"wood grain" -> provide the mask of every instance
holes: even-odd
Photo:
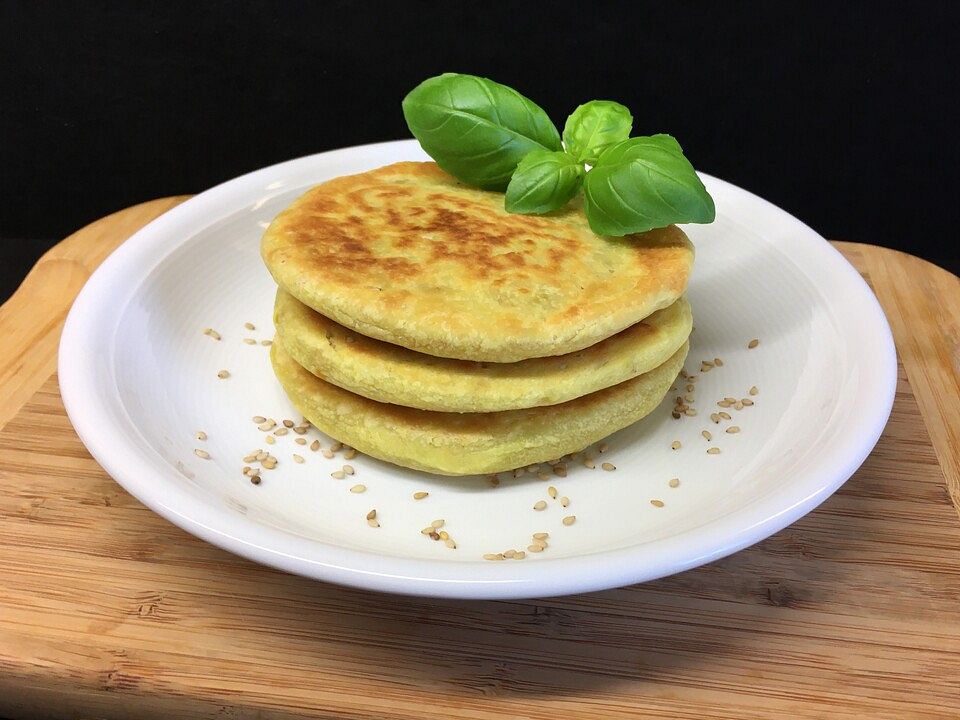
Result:
[[[178,201],[170,198],[113,215],[72,236],[70,253],[57,249],[0,311],[0,331],[12,352],[0,367],[0,426],[0,492],[0,714],[16,718],[548,718],[956,718],[960,700],[960,522],[948,485],[956,496],[960,417],[957,350],[960,280],[926,263],[878,247],[838,245],[872,282],[891,320],[902,362],[893,416],[877,448],[854,477],[819,509],[764,542],[717,563],[647,584],[581,596],[512,602],[464,602],[394,597],[330,586],[260,567],[197,540],[147,510],[106,476],[81,445],[63,411],[53,370],[56,341],[68,305],[85,277],[105,254],[138,226]]]

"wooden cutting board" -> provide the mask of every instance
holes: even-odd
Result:
[[[545,718],[952,718],[960,718],[960,382],[960,279],[911,256],[870,246],[837,243],[875,288],[893,327],[902,363],[894,413],[878,447],[854,477],[816,511],[769,539],[720,562],[647,584],[581,596],[510,602],[463,602],[395,597],[331,586],[261,567],[201,542],[148,511],[112,481],[88,455],[64,415],[55,374],[56,346],[67,309],[83,282],[106,254],[138,228],[184,198],[172,198],[139,205],[102,219],[65,240],[41,259],[15,296],[0,308],[0,333],[6,350],[0,368],[0,716],[15,718]]]

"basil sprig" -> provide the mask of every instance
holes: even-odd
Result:
[[[714,221],[716,207],[675,138],[665,134],[629,138],[633,122],[629,109],[614,101],[592,101],[578,107],[565,122],[562,145],[558,131],[541,107],[508,87],[476,76],[449,73],[425,80],[403,100],[403,112],[410,130],[439,166],[465,183],[486,189],[505,191],[505,209],[511,213],[542,214],[562,208],[583,186],[585,212],[592,231],[602,235],[622,236],[676,223],[708,223]]]

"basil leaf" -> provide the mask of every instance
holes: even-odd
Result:
[[[562,150],[558,131],[547,115],[540,107],[511,88],[481,77],[447,73],[424,81],[410,92],[403,101],[402,108],[408,126],[423,148],[444,170],[466,183],[486,189],[504,190],[518,164],[526,154],[533,150]]]
[[[628,138],[633,125],[633,118],[628,108],[618,103],[611,101],[595,100],[579,106],[568,118],[565,124],[562,137],[566,151],[571,154],[580,162],[595,164],[599,155],[607,148]]]
[[[543,214],[563,207],[579,190],[583,177],[583,166],[567,153],[560,151],[534,150],[527,154],[519,164],[506,190],[505,207],[508,212],[523,214]]]
[[[613,146],[602,153],[584,181],[585,209],[591,229],[598,234],[616,236],[642,232],[676,223],[709,223],[715,219],[715,204],[673,136],[661,134],[647,137],[635,137]]]

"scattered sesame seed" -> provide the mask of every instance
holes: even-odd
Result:
[[[202,459],[210,459],[210,455],[207,451],[200,449],[194,449],[194,454],[198,457]]]
[[[413,500],[420,500],[425,498],[429,496],[429,493],[425,491],[420,491],[413,493]]]
[[[757,395],[759,391],[757,387],[758,386],[753,386],[748,391],[749,395],[753,396]]]
[[[562,521],[563,525],[568,526],[574,524],[576,520],[576,516],[570,515],[563,518]]]
[[[681,415],[680,413],[676,411],[672,411],[671,414],[674,419],[680,419]]]
[[[558,495],[557,489],[553,486],[549,486],[547,489],[548,496],[549,495],[552,499],[556,499]]]
[[[701,361],[700,370],[702,372],[709,372],[714,366],[712,362],[708,361]]]
[[[519,477],[524,473],[524,469],[520,468],[519,468],[512,470],[512,475],[515,479]]]
[[[221,340],[221,335],[216,331],[208,327],[203,330],[203,334],[208,336],[212,338],[217,341]]]
[[[292,428],[293,432],[299,435],[302,435],[306,433],[308,429],[308,427],[304,426],[297,426]]]
[[[256,453],[252,453],[245,456],[242,459],[242,461],[247,463],[257,461],[257,455]]]
[[[306,439],[301,437],[299,437],[295,439],[295,443],[299,445],[306,445]]]
[[[217,373],[217,377],[220,379],[226,379],[230,377],[230,373],[227,369],[222,369]]]
[[[339,441],[335,441],[331,446],[331,451],[335,452],[339,452],[344,447],[343,443]]]
[[[250,480],[253,485],[259,485],[262,481],[261,477],[257,474],[258,475],[252,475],[250,476]]]
[[[707,453],[715,455],[721,453],[720,448],[716,447],[712,447],[708,449],[707,448]]]
[[[503,560],[504,556],[499,553],[488,553],[483,555],[483,559],[490,561],[494,561]]]
[[[273,429],[276,425],[275,421],[270,420],[266,420],[258,425],[258,429],[262,431],[269,431]]]
[[[723,363],[721,359],[719,358],[715,358],[713,362],[716,367],[722,367]]]
[[[549,538],[549,533],[545,532],[536,532],[538,533],[533,533],[532,538],[540,540],[544,540]]]
[[[668,483],[669,487],[674,488],[678,487],[680,485],[680,481],[679,478],[671,478]]]
[[[744,405],[742,401],[739,400],[735,402],[734,407],[738,411],[743,409]]]
[[[718,413],[719,417],[726,420],[732,420],[732,416],[728,413],[722,411]]]
[[[272,340],[262,340],[260,344],[263,346],[270,346],[274,343],[273,342]]]
[[[720,415],[717,413],[711,413],[710,418],[714,423],[719,423],[720,421]]]
[[[375,519],[367,519],[367,524],[371,527],[375,528],[379,528],[380,526],[379,522]]]
[[[275,440],[274,436],[268,434],[265,438],[266,443],[269,444],[274,444]]]
[[[445,546],[448,548],[452,549],[456,549],[457,547],[456,543],[455,542],[452,538],[446,538],[444,541]]]
[[[540,480],[545,481],[550,479],[550,474],[544,471],[541,471],[537,473],[537,478]]]
[[[420,531],[422,535],[430,536],[436,533],[432,526],[427,526]]]
[[[288,419],[284,419],[282,422],[283,426],[289,429],[290,428],[294,427],[294,424],[292,420]]]
[[[249,322],[245,322],[244,324],[244,328],[252,331],[256,329],[255,325],[253,323]]]
[[[373,509],[367,513],[366,518],[367,520],[371,520],[377,517],[377,513],[376,509]]]
[[[526,471],[531,474],[535,474],[540,470],[539,465],[531,465],[526,468]]]
[[[334,456],[334,452],[328,449],[324,449],[322,452],[323,457],[327,459],[332,459]]]
[[[601,464],[601,468],[605,471],[612,471],[616,470],[616,466],[611,463],[607,462],[605,462]]]
[[[748,349],[752,349],[757,347],[759,343],[759,339],[755,338],[751,340],[750,340],[747,346]]]
[[[692,408],[687,408],[683,413],[687,416],[695,416],[698,414],[697,413],[696,409]]]
[[[267,469],[274,469],[279,461],[274,457],[270,455],[267,459],[262,462],[262,465]]]
[[[570,502],[569,498],[565,496],[560,499],[560,502],[561,506],[565,508],[569,506]]]
[[[607,451],[609,449],[609,445],[606,443],[600,443],[597,448],[599,453],[603,453]]]
[[[514,559],[519,560],[521,560],[525,558],[526,554],[524,551],[516,551],[514,557]]]
[[[539,500],[533,506],[534,511],[541,511],[547,508],[547,504],[544,500]]]
[[[705,430],[704,429],[701,433],[705,440],[709,441],[712,440],[712,435],[709,431]]]
[[[726,430],[725,432],[731,434],[735,434],[740,432],[740,430],[739,426],[729,426]]]
[[[446,522],[442,519],[438,519],[436,520],[435,520],[431,523],[431,527],[435,529],[439,529],[443,527],[445,523]]]
[[[748,398],[744,398],[740,401],[743,406],[752,406],[754,405],[754,401]]]
[[[582,463],[586,468],[591,469],[595,469],[596,466],[593,460],[589,458],[584,458],[582,462]]]
[[[256,344],[256,340],[252,338],[244,338],[243,341],[246,344],[250,345],[254,345]]]
[[[303,464],[305,462],[304,458],[301,455],[297,454],[293,454],[292,456],[294,461],[299,464]]]
[[[273,434],[278,437],[286,436],[289,432],[288,428],[284,427],[280,427],[275,430]]]
[[[267,418],[266,417],[257,415],[258,416],[253,416],[252,420],[253,420],[254,423],[259,424],[266,422]]]
[[[563,463],[553,466],[553,472],[556,476],[561,477],[567,477],[567,467]]]
[[[198,441],[203,441],[207,440],[207,434],[203,431],[198,431],[195,436]]]
[[[345,474],[342,470],[338,470],[331,473],[331,477],[335,479],[343,479],[345,478]]]
[[[256,455],[255,460],[259,462],[262,462],[268,458],[269,454],[260,450],[258,450]]]
[[[345,474],[349,476],[355,474],[355,470],[352,465],[347,464],[345,465],[344,465],[342,469]]]
[[[503,552],[502,554],[504,558],[510,559],[514,558],[517,552],[517,551],[513,549],[509,549],[509,550]]]
[[[681,445],[680,441],[676,440],[671,443],[671,449],[676,450],[680,449]]]
[[[693,393],[687,393],[683,398],[685,402],[690,403],[694,402],[695,400]]]
[[[498,475],[493,475],[489,478],[489,482],[492,487],[497,487],[500,485],[501,481]]]
[[[545,549],[545,545],[536,544],[532,544],[527,546],[527,550],[532,553],[537,553],[541,552]]]
[[[350,492],[355,493],[362,493],[366,491],[366,486],[362,484],[356,484],[350,488]]]
[[[664,507],[664,503],[662,500],[656,499],[652,499],[651,501],[650,499],[650,504],[656,507],[660,508]]]
[[[321,445],[319,440],[314,440],[310,445],[310,450],[314,452],[318,451],[320,449]]]

